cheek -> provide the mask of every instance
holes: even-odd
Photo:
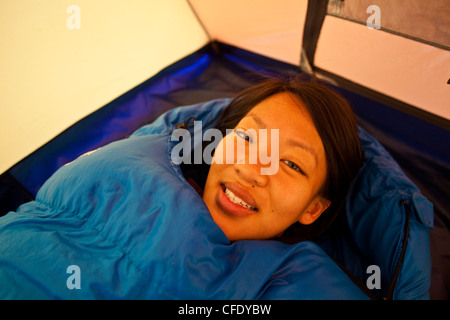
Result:
[[[313,198],[311,190],[306,184],[295,183],[291,183],[284,181],[280,181],[276,184],[274,183],[270,194],[271,208],[273,213],[276,214],[276,218],[295,222],[304,211]]]
[[[210,192],[211,188],[212,190],[213,185],[216,185],[218,182],[218,180],[220,165],[219,165],[212,163],[209,170],[205,184],[204,191],[204,195],[205,195]]]
[[[224,164],[218,164],[213,162],[210,166],[209,170],[205,184],[203,194],[203,200],[208,201],[207,206],[214,201],[216,193],[220,187],[221,180],[226,176],[227,168],[228,166]]]

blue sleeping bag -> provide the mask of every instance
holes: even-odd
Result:
[[[213,128],[222,109],[228,105],[228,98],[170,110],[152,123],[139,129],[129,138],[114,142],[79,158],[56,171],[40,189],[34,201],[24,204],[0,219],[0,299],[368,299],[369,297],[329,255],[343,248],[349,237],[369,259],[380,266],[382,278],[390,278],[398,265],[398,259],[402,261],[394,298],[426,298],[430,281],[430,262],[427,229],[432,221],[432,206],[414,188],[415,207],[409,217],[414,230],[408,233],[410,249],[404,253],[400,244],[405,243],[404,216],[378,220],[374,215],[397,214],[386,209],[383,201],[371,207],[365,201],[371,198],[355,190],[378,182],[376,177],[367,178],[363,169],[349,196],[349,226],[354,233],[318,244],[306,242],[290,245],[271,240],[261,241],[238,241],[231,244],[212,219],[204,202],[183,176],[180,167],[171,161],[171,151],[178,141],[171,141],[171,132],[191,115],[202,121],[203,129]],[[346,263],[345,256],[341,262],[353,274],[361,273],[362,264]],[[401,221],[391,227],[389,219]],[[359,259],[354,254],[348,261]],[[372,139],[367,133],[365,137],[372,143]],[[385,247],[383,241],[389,241],[389,247]]]

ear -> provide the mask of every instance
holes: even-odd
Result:
[[[317,196],[307,208],[300,216],[298,220],[301,224],[308,225],[312,223],[317,220],[324,211],[330,206],[331,202],[331,201],[321,196]]]

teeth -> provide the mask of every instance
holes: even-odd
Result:
[[[226,187],[225,189],[225,193],[230,200],[232,202],[250,210],[256,211],[256,208],[253,207],[249,205],[243,200],[238,197],[228,189]]]

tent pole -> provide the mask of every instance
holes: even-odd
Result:
[[[328,0],[308,0],[308,5],[303,35],[302,50],[300,66],[310,66],[314,67],[314,58],[316,50],[317,43],[324,20],[327,13],[328,4]],[[303,71],[308,72],[308,69]]]

